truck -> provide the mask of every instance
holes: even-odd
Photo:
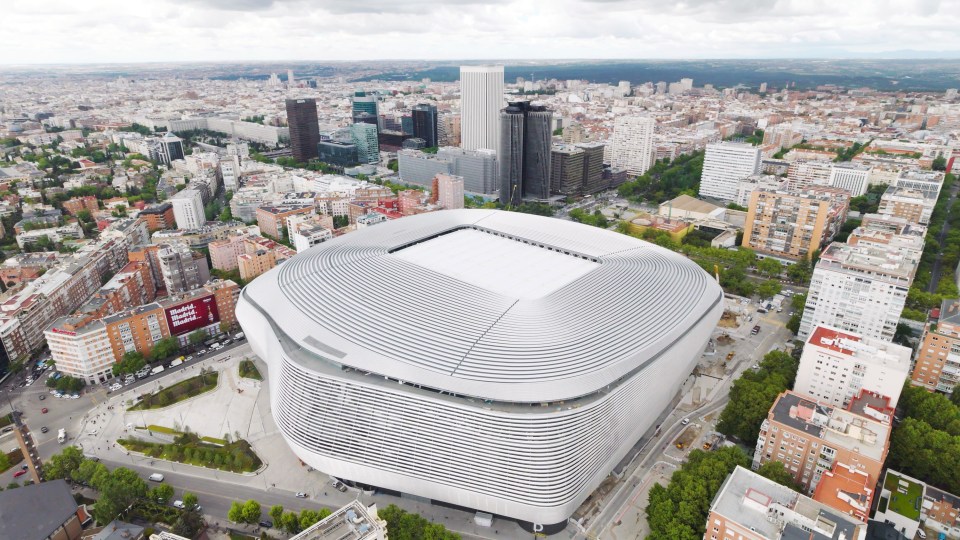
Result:
[[[58,443],[62,444],[66,442],[67,437],[66,436],[66,432],[64,428],[60,428],[58,432]]]
[[[160,373],[164,371],[164,367],[161,365],[157,365],[159,366],[154,367],[150,372],[151,375],[155,375]]]

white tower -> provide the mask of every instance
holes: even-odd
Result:
[[[486,65],[484,66],[461,66],[460,71],[461,97],[461,147],[466,150],[490,149],[496,151],[499,147],[499,114],[504,105],[504,67],[500,65]]]
[[[652,117],[634,116],[622,116],[615,119],[612,147],[611,152],[611,164],[616,168],[623,168],[632,176],[641,175],[651,168],[654,157],[653,142],[655,121]]]

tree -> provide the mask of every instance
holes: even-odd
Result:
[[[10,468],[11,466],[10,460],[7,454],[3,452],[0,452],[0,471],[4,471]]]
[[[778,461],[768,461],[759,467],[757,474],[800,493],[804,492],[803,486],[796,481],[794,476],[788,471],[782,462]]]
[[[125,353],[121,361],[115,364],[112,368],[114,376],[131,373],[135,373],[145,367],[146,363],[144,355],[137,351],[130,351]]]
[[[208,334],[201,330],[197,330],[189,334],[188,338],[190,345],[196,345],[206,340],[208,336]]]
[[[300,532],[299,517],[297,513],[290,511],[283,514],[282,523],[282,529],[289,534],[295,534]],[[280,524],[275,522],[275,527],[281,528]]]
[[[170,337],[164,338],[154,343],[154,345],[151,351],[151,357],[158,360],[170,357],[177,353],[179,350],[179,344],[176,337]]]
[[[260,504],[254,500],[248,500],[243,506],[242,512],[243,522],[250,524],[256,524],[260,521],[262,514],[262,509]]]
[[[54,455],[44,464],[43,471],[44,480],[52,480],[56,479],[69,478],[72,471],[77,470],[84,460],[81,450],[75,446],[70,446],[65,448],[59,453]]]
[[[272,505],[269,511],[269,515],[277,528],[280,528],[282,524],[282,520],[284,511],[284,507],[281,505]]]
[[[766,354],[756,370],[746,371],[732,386],[729,395],[729,402],[722,412],[716,430],[751,445],[756,441],[761,424],[766,417],[777,396],[786,389],[792,387],[796,374],[798,363],[792,356],[782,351],[776,350]]]
[[[767,277],[772,278],[779,276],[783,269],[782,264],[778,260],[771,258],[765,258],[758,261],[756,265],[759,272]]]
[[[428,538],[432,540],[460,540],[460,535],[446,530],[444,526],[432,523],[418,514],[408,512],[390,503],[386,508],[378,510],[378,516],[387,522],[387,530],[392,540],[415,540]]]
[[[74,481],[84,485],[94,486],[93,479],[99,476],[101,479],[104,473],[108,474],[109,472],[103,464],[93,460],[83,459],[78,468],[70,472],[70,476]]]
[[[148,491],[146,484],[135,471],[120,467],[111,472],[108,477],[104,478],[98,487],[100,496],[93,510],[93,514],[99,524],[104,525],[116,518],[138,499],[146,496]]]
[[[231,522],[238,523],[244,523],[244,508],[242,504],[237,501],[233,501],[230,508],[228,512],[228,518]]]
[[[199,511],[192,510],[187,510],[180,515],[172,527],[172,533],[188,538],[192,538],[200,531],[204,524],[203,519]]]
[[[949,397],[951,402],[958,407],[960,407],[960,383],[954,387],[952,392]]]
[[[165,504],[174,496],[174,489],[169,484],[162,483],[150,491],[149,498],[152,502],[156,502],[160,504]]]
[[[933,160],[932,165],[932,170],[937,171],[946,171],[947,161],[944,156],[938,156]]]
[[[771,298],[780,292],[782,287],[778,281],[772,280],[767,280],[758,285],[756,291],[759,297],[763,299],[767,299]]]
[[[786,270],[787,276],[794,283],[802,285],[808,282],[812,274],[810,262],[805,259],[802,259],[796,263],[789,265]]]
[[[190,492],[184,492],[182,499],[183,504],[186,509],[193,509],[197,506],[198,502],[198,497],[194,494]]]

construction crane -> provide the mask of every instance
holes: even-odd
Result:
[[[511,191],[510,200],[509,200],[507,205],[506,210],[510,211],[512,207],[512,203],[514,199],[516,190],[518,186],[517,184],[514,184]]]
[[[715,277],[718,283],[720,282],[719,271],[719,265],[717,264],[714,265],[715,271]]]

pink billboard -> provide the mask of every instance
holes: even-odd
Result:
[[[172,335],[182,335],[220,321],[215,297],[211,295],[165,309],[168,326]]]

